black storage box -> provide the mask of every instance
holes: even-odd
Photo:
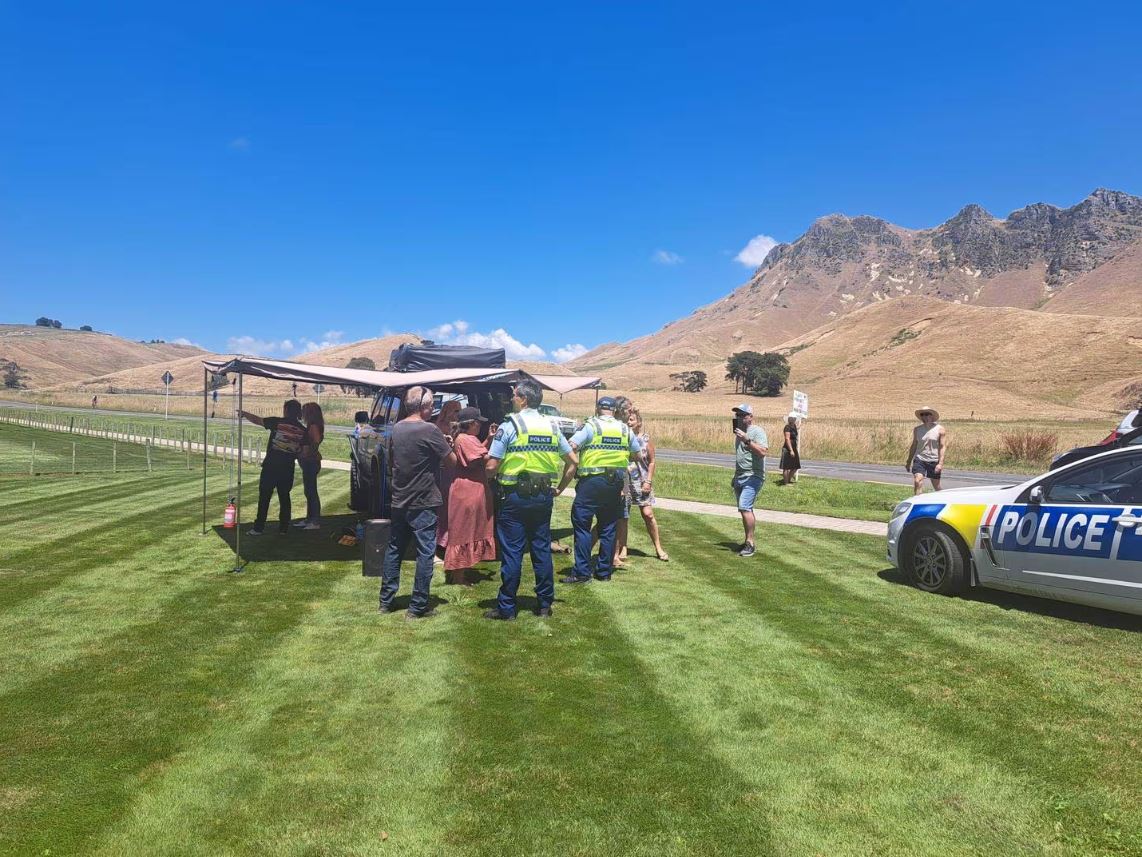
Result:
[[[460,346],[431,344],[427,345],[417,345],[405,344],[391,351],[388,371],[408,372],[458,368],[499,369],[506,368],[506,358],[504,349],[481,348],[473,346]]]
[[[390,540],[391,524],[390,519],[371,519],[366,521],[364,525],[363,558],[362,575],[368,577],[381,577],[382,573],[384,557]]]

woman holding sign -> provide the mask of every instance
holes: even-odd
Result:
[[[783,443],[780,464],[783,475],[781,484],[786,485],[796,481],[797,472],[801,467],[799,452],[799,420],[800,416],[797,411],[791,411],[787,416],[787,422],[783,429]]]

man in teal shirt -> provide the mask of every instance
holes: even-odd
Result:
[[[742,518],[746,538],[738,552],[741,557],[751,557],[755,552],[755,531],[756,521],[753,508],[757,493],[764,486],[764,457],[768,450],[767,435],[761,427],[754,425],[752,408],[747,402],[733,408],[736,425],[734,430],[735,438],[735,472],[732,483],[737,500],[737,506]]]

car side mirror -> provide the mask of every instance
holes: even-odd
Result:
[[[1043,502],[1045,494],[1043,487],[1040,485],[1036,485],[1031,490],[1029,496],[1029,503],[1032,505],[1038,505]]]
[[[362,410],[356,412],[354,418],[355,423],[361,424],[369,422],[369,415],[367,411]]]

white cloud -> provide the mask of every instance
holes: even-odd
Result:
[[[555,349],[551,353],[552,358],[555,362],[560,363],[567,362],[581,356],[586,353],[589,349],[585,346],[581,344],[567,344],[563,346]]]
[[[202,346],[198,343],[192,341],[184,337],[180,337],[170,341],[176,345],[189,346],[202,349]]]
[[[231,140],[228,144],[228,148],[234,151],[245,152],[249,151],[251,147],[251,141],[246,136],[240,136]]]
[[[464,345],[488,348],[503,348],[508,359],[517,360],[537,360],[546,358],[546,351],[535,343],[526,344],[514,337],[503,328],[498,328],[488,333],[472,331],[467,321],[457,320],[432,328],[424,333],[424,338],[445,344]]]
[[[760,234],[750,240],[746,246],[735,256],[735,260],[748,267],[753,268],[760,266],[769,252],[778,242],[768,235]]]
[[[683,263],[684,259],[678,254],[672,251],[662,249],[658,249],[651,255],[651,261],[657,264],[668,266],[674,266]]]
[[[227,340],[227,351],[234,353],[265,357],[291,357],[342,344],[344,331],[331,330],[316,339],[304,336],[294,339],[266,340],[247,335],[231,337]]]

